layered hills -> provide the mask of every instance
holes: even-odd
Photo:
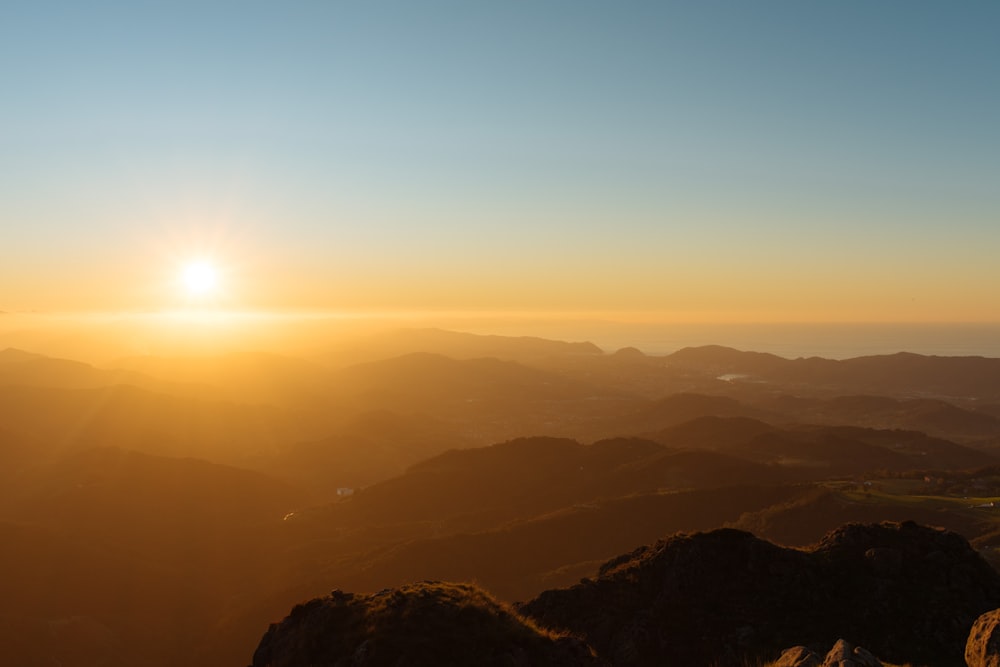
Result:
[[[255,352],[185,358],[148,355],[96,366],[11,350],[0,353],[0,528],[4,535],[0,636],[10,638],[12,664],[194,665],[245,664],[262,631],[296,603],[336,589],[356,591],[347,616],[366,613],[372,593],[425,580],[477,582],[503,605],[537,598],[544,590],[569,590],[583,578],[597,582],[602,562],[680,532],[744,529],[784,547],[806,548],[843,523],[914,520],[958,532],[990,562],[998,562],[1000,414],[985,372],[960,373],[973,361],[871,358],[859,364],[809,362],[816,375],[795,374],[803,362],[710,347],[653,357],[631,348],[608,355],[587,344],[424,331],[395,333],[354,356],[347,347],[303,357]],[[906,390],[890,391],[865,378],[893,371],[900,363],[916,366]],[[548,630],[528,642],[563,646]],[[438,601],[474,594],[450,588]]]

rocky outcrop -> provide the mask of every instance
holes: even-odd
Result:
[[[804,646],[797,646],[784,650],[778,660],[768,665],[768,667],[822,667],[822,659],[815,652]]]
[[[729,529],[672,537],[604,563],[595,580],[585,580],[572,588],[547,591],[518,609],[544,626],[567,630],[585,639],[601,656],[616,665],[675,664],[741,665],[748,657],[775,658],[784,646],[829,646],[844,636],[890,661],[944,666],[964,664],[962,653],[970,627],[979,615],[1000,605],[1000,578],[959,535],[907,522],[842,526],[808,551],[781,548],[743,532]]]
[[[423,582],[368,595],[357,595],[335,591],[331,595],[296,606],[283,621],[270,626],[253,656],[253,667],[301,667],[305,665],[319,665],[364,667],[384,665],[414,667],[424,665],[490,665],[506,667],[600,665],[589,646],[574,638],[544,631],[474,585],[434,582]]]
[[[974,624],[967,640],[965,651],[965,659],[968,667],[1000,667],[1000,608],[985,613],[978,618]]]
[[[823,661],[822,667],[882,667],[882,663],[868,650],[859,646],[855,646],[841,639],[836,642]]]
[[[907,522],[843,526],[808,550],[787,549],[733,529],[675,536],[608,561],[599,570],[597,577],[566,589],[550,590],[512,610],[473,585],[424,582],[367,596],[337,592],[295,607],[285,620],[270,627],[254,654],[253,667],[289,667],[305,665],[584,665],[609,664],[622,667],[654,664],[736,666],[778,658],[777,667],[877,667],[877,655],[889,661],[943,667],[964,665],[963,647],[971,667],[999,666],[995,633],[1000,611],[981,617],[971,635],[968,631],[983,612],[1000,607],[1000,577],[959,535]],[[824,657],[805,647],[831,647]]]
[[[873,655],[863,647],[855,646],[840,638],[824,658],[805,646],[797,646],[785,650],[777,661],[767,667],[883,667],[881,662]]]

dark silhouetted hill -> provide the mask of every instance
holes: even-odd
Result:
[[[296,606],[284,620],[270,627],[254,653],[252,667],[302,667],[306,665],[412,665],[417,666],[470,665],[526,667],[535,665],[570,666],[601,664],[583,642],[573,638],[557,635],[540,628],[474,585],[425,581],[369,595],[357,595],[335,591],[331,595]]]
[[[706,345],[695,347],[687,347],[666,356],[667,362],[672,365],[698,369],[718,375],[725,374],[742,374],[767,375],[786,367],[791,361],[773,354],[744,351],[718,345]]]
[[[616,665],[742,665],[749,656],[776,657],[785,647],[804,644],[828,646],[841,637],[850,637],[889,661],[962,666],[964,646],[971,625],[980,614],[1000,605],[1000,578],[961,536],[909,523],[843,526],[807,552],[779,547],[744,532],[726,529],[705,533],[675,536],[606,562],[595,578],[566,589],[547,591],[518,609],[544,626],[566,630],[586,640],[601,657]]]
[[[793,426],[782,430],[759,435],[726,451],[769,462],[783,461],[789,467],[821,466],[827,470],[827,475],[843,475],[880,471],[902,471],[925,468],[960,470],[984,466],[996,461],[991,454],[918,432],[841,426]]]
[[[681,423],[646,435],[652,440],[673,448],[725,450],[764,434],[771,433],[778,430],[775,426],[750,417],[729,417],[711,415],[697,417]]]
[[[488,447],[450,451],[412,466],[406,473],[363,490],[342,508],[341,519],[369,524],[414,521],[450,522],[453,528],[478,529],[512,519],[534,516],[581,502],[652,491],[783,482],[790,477],[779,468],[714,452],[671,451],[647,440],[622,438],[584,445],[569,439],[535,437],[516,439]]]
[[[791,472],[797,472],[799,481],[827,479],[831,477],[883,471],[904,471],[918,469],[963,470],[991,464],[995,459],[989,451],[976,449],[914,431],[863,428],[854,426],[786,425],[779,427],[745,417],[712,417],[699,418],[647,435],[668,448],[718,452],[762,463],[779,465]]]
[[[636,409],[601,420],[590,427],[595,432],[610,436],[654,434],[690,421],[705,417],[739,417],[751,420],[773,422],[781,417],[774,413],[744,404],[732,397],[691,393],[678,393],[646,403]],[[749,421],[742,424],[749,427]]]
[[[703,488],[747,484],[773,484],[793,481],[796,476],[780,466],[757,462],[718,452],[685,450],[676,452],[667,451],[646,459],[621,466],[610,474],[606,487],[611,494],[622,495],[629,493],[628,489],[674,489]]]
[[[828,399],[782,396],[766,402],[767,407],[787,417],[787,421],[836,425],[864,426],[873,428],[914,430],[961,442],[965,442],[1000,436],[1000,419],[975,404],[975,409],[957,406],[942,400],[930,399],[895,399],[888,396],[840,396]]]
[[[881,470],[908,470],[915,464],[912,459],[889,449],[830,433],[826,429],[806,431],[787,431],[761,434],[733,448],[743,455],[758,460],[779,463],[784,467],[796,469],[806,479],[822,479]]]

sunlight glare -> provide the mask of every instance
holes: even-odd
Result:
[[[207,261],[195,261],[184,266],[182,270],[181,281],[186,291],[189,295],[198,297],[211,295],[218,291],[219,285],[218,273],[213,264]]]

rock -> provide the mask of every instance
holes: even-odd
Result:
[[[819,658],[816,653],[804,646],[797,646],[785,650],[777,661],[770,663],[768,667],[882,667],[882,663],[872,654],[864,648],[855,646],[840,638],[823,659]]]
[[[965,650],[965,659],[968,667],[1000,667],[1000,633],[997,628],[1000,624],[1000,608],[981,615],[975,622],[968,637]]]
[[[855,647],[853,653],[855,662],[862,667],[883,667],[882,663],[876,656],[866,649],[862,647]]]
[[[855,667],[852,660],[853,656],[853,646],[843,639],[839,639],[827,654],[823,662],[823,667]]]
[[[770,664],[769,667],[821,667],[822,663],[820,659],[814,652],[803,646],[795,646],[784,650],[778,660]]]
[[[882,663],[877,658],[864,648],[854,646],[840,638],[826,656],[821,667],[882,667]]]

